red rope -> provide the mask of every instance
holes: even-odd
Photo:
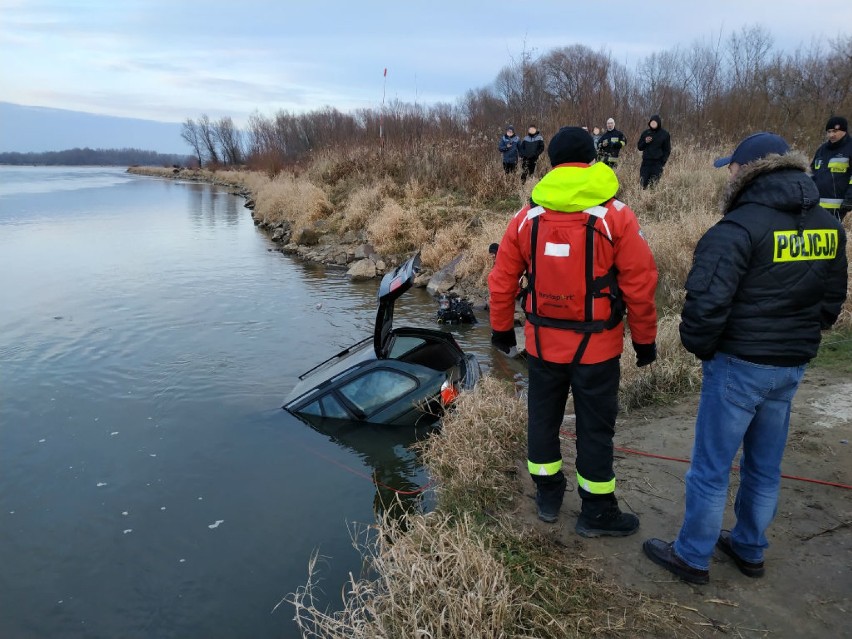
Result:
[[[624,447],[615,446],[614,449],[618,451],[639,456],[647,457],[684,463],[691,463],[691,459],[674,457],[641,451]],[[852,490],[852,485],[849,485],[840,483],[785,474],[781,474],[781,478],[787,479]],[[576,434],[563,430],[559,430],[560,434],[576,440]],[[740,471],[740,466],[733,466],[732,470]]]

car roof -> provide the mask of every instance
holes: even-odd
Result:
[[[368,361],[376,359],[375,352],[371,347],[373,338],[369,337],[338,353],[300,376],[300,381],[293,389],[285,402],[285,406],[291,404],[296,400],[308,395],[310,391],[330,380]]]

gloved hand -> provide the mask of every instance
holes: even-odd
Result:
[[[656,360],[657,354],[656,343],[646,344],[639,344],[635,342],[632,342],[634,350],[637,356],[636,363],[637,367],[642,367],[650,364]]]
[[[491,344],[506,354],[510,354],[513,347],[515,347],[517,343],[514,328],[506,331],[498,331],[492,330],[491,337]]]

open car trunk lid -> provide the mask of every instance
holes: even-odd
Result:
[[[374,333],[374,347],[377,358],[386,359],[388,355],[388,350],[390,346],[393,320],[394,306],[395,300],[412,286],[416,275],[420,270],[420,254],[418,253],[394,270],[385,274],[379,286],[378,297],[379,301]]]

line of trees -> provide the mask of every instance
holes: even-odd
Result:
[[[241,132],[229,117],[214,121],[206,115],[184,122],[182,136],[193,149],[199,164],[254,164],[268,168],[294,163],[313,151],[369,145],[413,149],[428,143],[454,144],[461,150],[484,151],[507,123],[515,123],[522,129],[534,121],[546,135],[564,124],[602,126],[608,116],[616,118],[617,126],[628,134],[642,129],[651,114],[659,113],[676,138],[698,145],[733,139],[758,130],[774,130],[795,143],[811,145],[821,139],[824,122],[833,113],[852,115],[852,35],[810,44],[791,53],[775,50],[772,36],[763,26],[752,26],[724,38],[720,36],[650,54],[630,68],[605,51],[595,51],[583,45],[565,46],[537,55],[527,50],[502,69],[491,85],[471,90],[454,105],[442,103],[427,106],[394,101],[384,109],[361,109],[347,114],[331,107],[300,114],[281,111],[269,117],[256,112]],[[380,121],[386,139],[378,140]]]
[[[17,165],[57,165],[76,166],[85,165],[108,166],[170,166],[174,165],[183,166],[193,162],[193,158],[185,155],[171,154],[165,154],[133,148],[109,149],[93,149],[86,147],[48,152],[0,152],[0,164]]]

